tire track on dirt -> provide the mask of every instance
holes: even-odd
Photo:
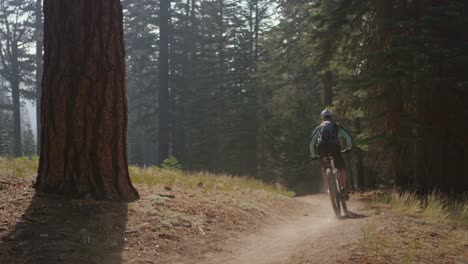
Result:
[[[349,254],[347,246],[359,240],[362,236],[362,226],[366,222],[365,215],[352,219],[339,220],[334,217],[328,197],[324,195],[314,195],[297,198],[297,200],[307,204],[309,209],[305,212],[300,212],[281,223],[270,226],[256,233],[250,234],[234,241],[229,241],[223,246],[224,250],[218,253],[207,255],[204,264],[282,264],[315,263],[336,263],[337,259],[345,257]],[[350,211],[360,214],[367,213],[363,211],[363,203],[353,199],[349,204]]]

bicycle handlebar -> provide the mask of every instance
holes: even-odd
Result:
[[[346,150],[341,150],[341,153],[350,153],[351,151],[351,149],[344,149]],[[317,160],[321,157],[318,156],[314,156],[310,158],[314,161],[315,160]]]
[[[341,150],[341,153],[350,153],[351,151],[351,149],[344,149],[346,150]],[[310,158],[314,161],[319,159],[321,157],[317,156],[314,156]]]

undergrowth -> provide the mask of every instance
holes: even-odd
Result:
[[[374,197],[372,208],[376,209],[376,218],[363,226],[362,231],[362,238],[355,248],[358,258],[357,263],[468,263],[468,255],[466,251],[468,244],[468,200],[464,197],[454,198],[450,196],[435,192],[422,197],[412,193],[403,193],[393,192],[391,193],[381,193]]]
[[[199,188],[205,191],[217,191],[228,192],[238,190],[248,190],[263,191],[270,193],[292,197],[295,193],[286,191],[282,186],[267,184],[259,180],[243,177],[234,177],[227,175],[214,174],[206,172],[184,172],[173,168],[167,169],[161,169],[157,167],[148,167],[144,168],[132,166],[128,168],[132,182],[136,184],[144,184],[150,186],[180,186],[186,188]],[[36,177],[38,166],[38,158],[0,158],[0,175],[19,177],[23,178],[28,177]]]
[[[179,186],[192,189],[195,188],[200,188],[206,191],[217,191],[228,192],[238,190],[258,190],[270,193],[293,197],[295,193],[286,191],[282,186],[266,184],[264,182],[254,179],[243,177],[236,177],[220,174],[214,174],[207,172],[184,172],[177,170],[167,170],[154,167],[141,168],[139,167],[129,167],[132,182],[139,184],[145,184],[149,186],[157,186],[161,185],[168,186]]]
[[[465,197],[453,198],[441,193],[434,192],[425,196],[419,196],[413,193],[403,193],[391,192],[393,193],[381,196],[376,199],[377,203],[388,205],[392,210],[403,214],[422,219],[431,223],[438,223],[443,222],[464,228],[468,228],[468,201]]]
[[[0,158],[0,174],[6,176],[20,177],[22,178],[34,176],[36,175],[38,167],[38,157],[28,158],[24,157],[22,158]]]

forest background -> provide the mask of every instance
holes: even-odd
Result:
[[[283,184],[299,193],[315,192],[321,189],[319,165],[309,161],[308,144],[312,130],[319,124],[319,113],[325,107],[331,107],[336,113],[339,122],[353,133],[355,145],[352,155],[346,156],[353,186],[366,188],[382,185],[396,185],[426,192],[436,189],[448,192],[463,192],[468,190],[468,106],[468,74],[468,5],[466,0],[321,1],[211,0],[171,1],[167,8],[160,9],[160,0],[122,0],[127,62],[127,93],[129,105],[129,163],[145,166],[180,163],[184,170],[221,172],[258,178],[265,181]],[[36,152],[35,133],[40,139],[40,131],[34,132],[24,106],[27,100],[37,101],[41,94],[42,50],[42,13],[40,0],[0,0],[0,156],[33,156]],[[169,16],[169,24],[163,29],[159,18],[163,15]],[[161,80],[161,72],[168,72],[168,80]],[[167,50],[161,50],[161,41],[166,41]],[[167,58],[167,64],[160,64],[161,57]]]

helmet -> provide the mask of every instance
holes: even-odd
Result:
[[[322,120],[325,120],[333,118],[333,113],[330,109],[326,109],[321,112],[321,116]]]

